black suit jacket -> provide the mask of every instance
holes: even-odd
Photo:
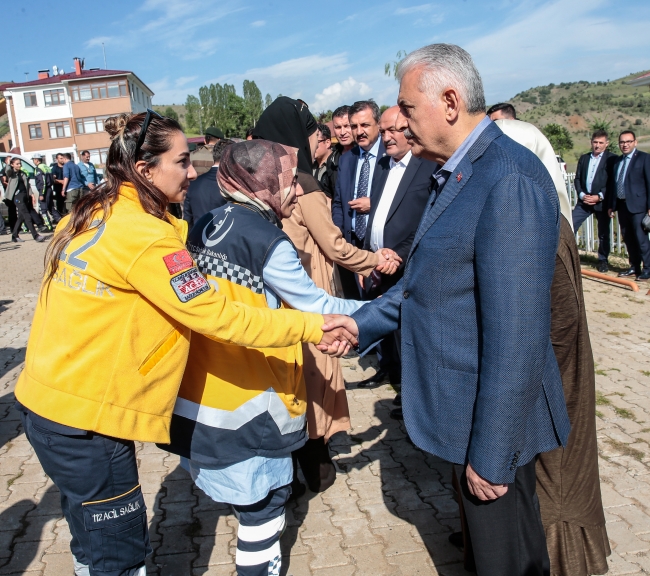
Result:
[[[190,230],[197,221],[206,213],[216,208],[226,204],[226,199],[222,196],[216,179],[218,167],[211,167],[209,171],[197,177],[190,185],[183,206],[183,219],[187,221]]]
[[[602,194],[604,199],[603,201],[593,206],[594,210],[601,211],[610,204],[609,194],[612,188],[608,186],[608,180],[612,170],[612,167],[617,157],[609,151],[605,151],[594,176],[591,189],[591,194]],[[581,156],[578,162],[574,182],[575,189],[578,194],[578,202],[583,203],[579,198],[580,193],[588,194],[586,181],[588,174],[591,152]]]
[[[354,212],[349,206],[349,202],[354,199],[356,172],[358,162],[360,155],[360,147],[357,145],[340,157],[338,171],[332,204],[332,220],[338,226],[347,242],[351,242],[352,236],[352,221]],[[378,164],[377,162],[371,178],[369,194],[372,206],[374,201],[373,196],[376,189],[376,180],[378,176]],[[386,156],[385,146],[380,138],[377,161]]]
[[[624,182],[626,206],[631,213],[640,213],[647,212],[650,208],[650,154],[635,150],[629,162]],[[613,210],[616,210],[617,195],[616,190],[616,185],[617,175],[623,156],[619,156],[613,166],[611,175],[609,179],[610,185],[610,205]]]
[[[402,258],[403,262],[398,271],[392,276],[382,275],[382,281],[380,289],[382,293],[397,283],[403,274],[404,266],[408,256],[421,218],[430,196],[431,178],[433,173],[439,166],[433,162],[412,156],[402,177],[390,207],[384,227],[384,247],[392,249]],[[375,214],[384,190],[390,169],[390,157],[386,156],[378,161],[375,172],[376,178],[373,183],[372,202],[364,244],[364,249],[370,250],[371,233]]]

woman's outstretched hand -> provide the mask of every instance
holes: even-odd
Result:
[[[355,321],[350,317],[343,315],[324,315],[325,323],[321,328],[324,332],[323,338],[316,348],[324,353],[335,357],[339,357],[347,354],[350,349],[358,345],[358,329]]]

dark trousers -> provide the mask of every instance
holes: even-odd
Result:
[[[8,215],[9,229],[13,231],[17,218],[17,209],[15,204],[13,200],[5,199],[3,201],[7,207],[8,211]]]
[[[146,556],[152,552],[149,542],[145,503],[139,485],[134,443],[93,433],[81,435],[64,435],[45,428],[34,421],[31,414],[20,411],[25,433],[44,470],[60,491],[62,509],[72,535],[71,550],[78,563],[90,566],[90,576],[133,576],[145,562]]]
[[[362,296],[362,289],[357,280],[357,275],[353,272],[337,264],[337,266],[345,299],[361,300]],[[358,249],[363,249],[364,240],[357,238],[354,232],[352,232],[351,244],[355,245]]]
[[[583,223],[591,214],[595,214],[595,218],[597,222],[597,229],[599,245],[598,246],[598,260],[607,262],[611,248],[610,225],[611,220],[604,205],[601,211],[596,211],[593,207],[578,201],[572,212],[573,228],[576,233]]]
[[[550,572],[550,564],[536,490],[535,458],[531,461],[517,470],[514,483],[508,485],[508,491],[504,496],[493,501],[481,501],[469,493],[464,467],[456,466],[456,471],[460,478],[460,487],[463,510],[470,539],[465,545],[473,550],[477,576],[548,576]]]
[[[27,205],[28,199],[28,195],[24,193],[15,194],[14,201],[17,214],[17,219],[12,230],[12,237],[17,238],[20,232],[21,226],[24,223],[34,238],[38,238],[38,233],[35,228],[31,214],[31,205]]]
[[[43,200],[41,200],[39,196],[39,205],[44,218],[49,221],[50,226],[55,226],[60,220],[62,216],[57,209],[54,202],[54,192],[50,189],[42,196]]]
[[[647,234],[643,231],[641,224],[644,216],[647,212],[639,213],[631,213],[627,208],[626,201],[617,198],[616,208],[618,213],[621,230],[626,247],[628,252],[630,265],[640,272],[642,261],[644,270],[650,270],[650,241]]]

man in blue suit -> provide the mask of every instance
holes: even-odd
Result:
[[[365,238],[369,213],[371,208],[372,191],[376,189],[375,178],[380,171],[376,169],[377,161],[386,154],[385,148],[379,136],[380,111],[376,103],[371,100],[355,102],[349,109],[349,119],[352,132],[356,142],[356,146],[340,157],[338,175],[332,202],[332,219],[342,232],[345,240],[362,249]],[[339,266],[339,273],[346,298],[359,299],[360,295],[354,274]]]
[[[359,348],[364,351],[389,332],[401,327],[403,420],[415,445],[457,465],[469,533],[479,576],[529,576],[550,574],[549,561],[536,493],[535,456],[566,443],[570,429],[559,371],[550,340],[550,289],[554,273],[560,214],[557,192],[545,167],[534,154],[506,136],[486,116],[482,81],[469,54],[455,45],[435,44],[410,53],[399,66],[400,89],[397,128],[404,127],[414,155],[437,162],[434,186],[415,236],[401,281],[381,298],[364,306],[350,319],[340,318],[329,325],[342,325],[359,338]]]

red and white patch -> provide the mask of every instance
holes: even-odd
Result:
[[[208,291],[210,287],[207,281],[195,266],[193,268],[176,276],[171,279],[170,283],[180,301],[184,303],[203,293]]]
[[[194,263],[189,253],[185,250],[181,250],[163,257],[166,266],[171,276],[172,275],[192,267],[193,267]]]

